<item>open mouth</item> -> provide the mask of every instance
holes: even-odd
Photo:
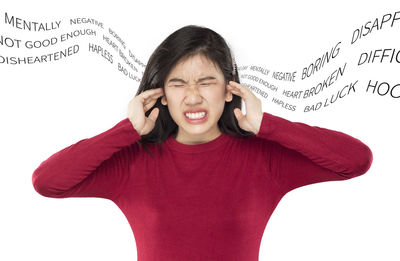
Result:
[[[189,119],[195,120],[197,119],[201,119],[205,117],[207,113],[204,110],[203,112],[189,113],[185,113],[185,117]]]
[[[184,113],[185,118],[187,122],[192,123],[201,123],[205,121],[208,117],[208,113],[205,111],[199,111],[201,112],[189,113]]]

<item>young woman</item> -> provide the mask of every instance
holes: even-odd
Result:
[[[288,192],[299,187],[319,182],[345,180],[364,174],[372,163],[372,151],[359,140],[341,132],[290,121],[262,111],[262,103],[249,89],[240,84],[237,69],[228,46],[222,36],[207,28],[196,26],[186,26],[176,31],[163,41],[150,57],[136,96],[129,103],[127,117],[108,130],[91,138],[84,139],[56,153],[45,161],[34,171],[32,179],[35,190],[43,196],[56,198],[77,197],[99,197],[111,200],[124,212],[134,233],[139,261],[235,260],[252,261],[258,260],[258,253],[265,226],[281,198]],[[241,111],[241,101],[245,102],[246,114]]]

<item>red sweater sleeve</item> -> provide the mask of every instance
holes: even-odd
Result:
[[[140,136],[137,132],[128,118],[126,118],[110,129],[91,138],[81,140],[59,151],[40,164],[34,172],[32,176],[32,181],[34,189],[40,194],[47,197],[59,198],[72,197],[99,197],[113,200],[115,198],[128,177],[127,173],[129,168],[129,157],[131,157],[132,144],[139,140]]]
[[[373,158],[370,148],[359,140],[341,132],[313,126],[298,122],[293,122],[265,112],[264,111],[260,129],[256,136],[271,141],[266,143],[265,150],[265,154],[268,160],[270,173],[276,180],[284,193],[302,186],[318,182],[349,179],[364,174],[370,168]]]

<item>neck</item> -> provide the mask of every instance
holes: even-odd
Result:
[[[184,135],[180,134],[183,133],[178,130],[176,137],[175,135],[175,140],[183,144],[191,145],[198,144],[206,143],[211,141],[217,138],[222,134],[218,127],[217,130],[211,134],[204,135],[202,136],[194,134],[190,135],[188,134]]]

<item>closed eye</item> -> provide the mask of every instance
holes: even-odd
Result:
[[[202,83],[199,85],[204,86],[208,86],[214,83]],[[184,85],[172,85],[175,87],[184,87]]]

